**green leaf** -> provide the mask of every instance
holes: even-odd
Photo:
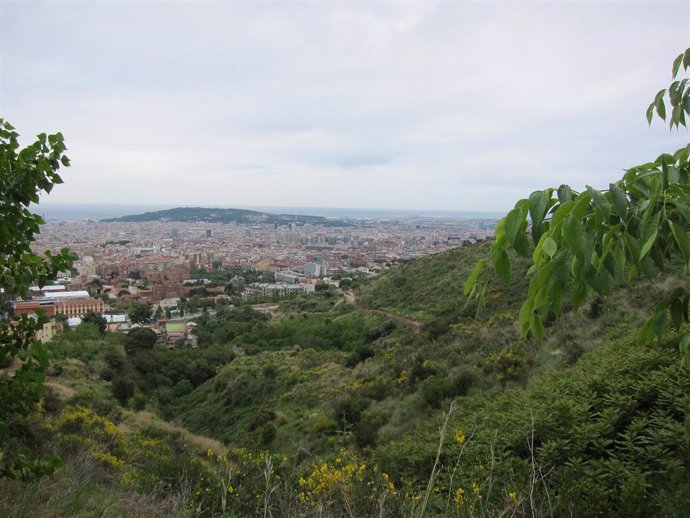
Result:
[[[674,124],[677,128],[678,127],[681,121],[681,116],[683,113],[682,108],[681,104],[674,106],[672,110],[670,122],[673,127]]]
[[[542,234],[538,242],[537,242],[534,250],[532,256],[533,267],[537,267],[541,263],[542,259],[541,255],[543,250],[543,246],[545,239],[549,236],[546,234]]]
[[[623,270],[625,266],[626,262],[625,251],[624,247],[622,243],[617,243],[617,245],[612,247],[611,252],[611,256],[615,259],[616,266],[619,270]]]
[[[522,223],[521,210],[516,207],[509,212],[504,218],[505,222],[505,230],[508,241],[514,247],[515,240]]]
[[[531,316],[530,325],[530,329],[536,338],[540,341],[542,341],[544,337],[544,329],[543,322],[541,317],[537,312],[533,312]]]
[[[614,208],[616,212],[621,219],[625,219],[627,213],[628,205],[628,200],[625,191],[617,184],[610,184],[609,191]]]
[[[665,271],[664,256],[662,249],[663,243],[660,243],[660,246],[653,246],[650,251],[649,256],[660,271]]]
[[[478,278],[484,269],[486,264],[486,260],[482,258],[475,266],[470,276],[465,283],[464,288],[464,295],[468,297],[474,289]]]
[[[516,237],[513,245],[515,250],[520,256],[525,258],[529,257],[529,242],[525,233],[526,232],[519,232]]]
[[[587,186],[587,190],[588,190],[592,198],[593,202],[595,206],[600,212],[604,218],[608,219],[611,213],[611,206],[609,202],[605,197],[600,191],[589,186]]]
[[[559,250],[556,254],[552,260],[554,267],[553,273],[558,282],[563,285],[567,284],[570,278],[569,273],[568,263],[568,259],[570,255],[566,250]]]
[[[528,290],[528,298],[534,298],[540,290],[547,288],[549,283],[552,279],[552,274],[554,270],[554,262],[549,262],[541,268],[531,281]],[[534,302],[535,309],[539,309],[540,305]]]
[[[646,112],[646,118],[648,122],[650,126],[653,118],[654,110],[655,106],[653,102],[651,102]]]
[[[519,314],[519,321],[520,333],[522,337],[526,336],[530,328],[531,321],[533,312],[533,306],[531,300],[527,299],[522,305]]]
[[[572,211],[572,215],[579,220],[583,218],[590,210],[590,203],[592,199],[591,195],[589,191],[585,191],[580,193],[574,201],[574,205]]]
[[[655,241],[657,236],[657,230],[654,230],[653,232],[647,239],[642,246],[641,250],[640,251],[640,259],[643,259],[647,254],[649,252]]]
[[[544,286],[543,288],[539,290],[534,298],[534,307],[539,309],[545,307],[549,305],[549,291],[548,286]]]
[[[660,213],[656,213],[644,223],[643,234],[643,243],[640,252],[640,260],[644,259],[644,258],[650,250],[656,239],[658,231],[658,227],[661,214]]]
[[[570,215],[576,204],[572,201],[567,201],[559,206],[553,215],[551,219],[551,226],[552,232],[557,233],[553,235],[558,235],[560,231],[559,225]]]
[[[572,291],[572,295],[573,305],[577,308],[581,306],[585,299],[587,294],[587,286],[584,281],[578,280],[573,284]]]
[[[510,262],[507,254],[505,250],[500,250],[494,260],[494,268],[500,279],[507,285],[510,281]]]
[[[545,217],[548,206],[548,201],[546,193],[543,191],[534,191],[529,198],[529,215],[533,225],[536,223],[541,223]]]
[[[587,245],[587,237],[581,222],[571,214],[564,222],[564,234],[567,242],[573,252],[580,262],[584,264]]]
[[[563,184],[558,188],[557,193],[558,199],[561,204],[568,202],[572,200],[574,196],[572,189],[567,185]]]
[[[690,67],[690,48],[689,48],[685,50],[683,57],[683,65],[686,69]]]
[[[496,226],[495,235],[495,241],[491,248],[492,256],[497,250],[505,248],[507,241],[505,229],[505,217],[499,220]]]
[[[603,266],[614,278],[617,274],[617,264],[616,260],[612,254],[608,254],[603,261]]]
[[[666,111],[665,104],[662,98],[655,104],[658,116],[664,120],[666,120]]]
[[[677,75],[683,60],[683,53],[680,53],[675,59],[673,63],[672,70],[672,80],[673,78],[674,80]]]
[[[558,280],[555,280],[552,285],[550,297],[552,304],[552,308],[556,313],[560,312],[563,303],[564,295],[564,291],[562,286]]]
[[[613,278],[607,270],[603,270],[593,278],[592,286],[598,294],[603,295],[607,294],[611,292],[613,288]]]
[[[654,104],[657,105],[662,100],[664,95],[666,91],[665,89],[661,89],[656,95],[654,100]]]
[[[669,87],[669,96],[673,105],[676,105],[679,98],[682,94],[682,90],[679,90],[680,85],[680,81],[674,81]]]
[[[690,207],[684,204],[677,200],[673,200],[672,202],[675,206],[678,211],[683,217],[685,219],[686,223],[690,224]]]
[[[548,228],[548,222],[542,222],[540,223],[533,223],[531,231],[532,235],[533,242],[537,245],[541,239],[542,236],[546,228]]]
[[[685,259],[686,263],[690,260],[690,238],[685,230],[681,226],[674,222],[668,221],[669,225],[674,236],[675,240]]]
[[[554,258],[553,257],[557,251],[558,247],[556,242],[552,237],[547,237],[544,241],[542,249],[550,258]]]

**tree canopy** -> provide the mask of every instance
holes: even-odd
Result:
[[[31,284],[42,286],[53,280],[59,271],[70,270],[74,255],[65,248],[55,255],[49,251],[39,254],[32,252],[31,245],[43,219],[28,209],[30,203],[38,203],[40,192],[50,192],[53,186],[63,182],[57,172],[61,166],[69,166],[69,160],[64,154],[66,148],[61,133],[50,135],[38,134],[36,142],[22,149],[18,145],[18,134],[12,125],[0,118],[0,308],[0,366],[12,362],[15,357],[21,356],[21,365],[11,376],[6,373],[0,375],[0,476],[19,477],[37,476],[51,471],[56,465],[56,459],[38,457],[26,444],[31,428],[26,421],[35,411],[44,391],[43,383],[48,362],[46,348],[32,336],[49,321],[42,313],[35,319],[24,315],[10,322],[4,312],[15,297],[25,297]]]
[[[91,324],[97,327],[100,335],[104,335],[107,329],[107,322],[105,318],[101,315],[93,311],[88,311],[82,318],[82,324]]]
[[[147,322],[151,318],[153,305],[147,302],[138,302],[133,301],[129,305],[127,312],[130,319],[133,323],[142,323]]]
[[[148,328],[139,328],[131,329],[128,333],[125,340],[125,349],[130,353],[139,350],[153,348],[156,342],[156,336],[155,332]]]

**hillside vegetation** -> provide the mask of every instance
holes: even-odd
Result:
[[[151,349],[144,336],[99,335],[97,329],[86,324],[57,338],[51,345],[54,359],[43,416],[36,421],[35,443],[64,459],[65,467],[53,478],[32,484],[2,481],[0,506],[15,516],[137,516],[313,516],[501,516],[531,514],[562,516],[683,516],[690,493],[687,477],[690,453],[682,428],[690,379],[669,351],[672,343],[636,342],[636,331],[651,305],[684,282],[672,273],[620,287],[609,296],[547,322],[547,340],[520,340],[517,313],[525,287],[524,275],[514,274],[512,285],[489,285],[482,308],[462,298],[463,282],[488,245],[481,243],[397,266],[354,290],[358,306],[350,304],[334,287],[284,301],[267,313],[245,305],[198,318],[199,350]],[[422,321],[419,333],[366,309],[377,308]],[[48,498],[50,509],[29,496],[33,493],[66,495]],[[144,408],[190,432],[145,417]]]

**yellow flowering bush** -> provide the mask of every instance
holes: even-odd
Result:
[[[458,445],[462,445],[466,442],[466,437],[463,431],[460,427],[457,427],[454,432],[454,437],[455,441]]]
[[[121,441],[125,434],[111,421],[104,417],[98,415],[91,410],[80,405],[65,407],[51,427],[56,431],[63,434],[76,434],[101,443],[116,443]]]
[[[463,506],[465,502],[465,492],[463,488],[462,487],[458,487],[455,492],[454,495],[454,499],[455,505],[459,508]]]
[[[351,493],[355,482],[362,482],[366,468],[366,464],[359,464],[355,462],[344,464],[341,458],[337,458],[334,464],[325,463],[315,466],[306,478],[299,478],[299,484],[303,489],[301,495],[304,499],[315,503],[332,496],[337,492],[341,492],[347,494]]]
[[[97,459],[92,455],[96,452],[106,453],[120,457],[125,453],[124,432],[118,428],[113,422],[106,418],[98,415],[90,409],[79,405],[65,407],[49,428],[53,430],[63,445],[79,448],[87,447],[90,457]],[[109,465],[108,461],[99,463]]]
[[[378,466],[369,467],[354,454],[341,450],[339,456],[329,462],[324,462],[314,465],[309,473],[298,480],[300,501],[307,506],[303,513],[310,514],[314,508],[331,510],[336,513],[340,513],[344,510],[348,516],[361,516],[378,515],[384,508],[401,512],[403,499],[400,495],[392,478],[388,473],[380,470]]]
[[[123,468],[125,464],[124,460],[117,457],[107,452],[97,451],[91,451],[89,455],[92,459],[96,461],[100,464],[112,470],[119,470]]]

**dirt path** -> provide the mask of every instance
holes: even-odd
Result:
[[[75,389],[59,382],[59,378],[48,376],[47,375],[44,382],[45,386],[55,391],[59,395],[68,399],[73,397],[76,393]],[[14,377],[15,373],[22,364],[18,360],[14,359],[11,365],[4,369],[0,369],[0,375],[4,374],[11,378]]]
[[[46,377],[45,385],[56,392],[58,394],[66,398],[71,398],[75,396],[76,392],[74,388],[68,386],[61,383],[54,378],[50,377]]]
[[[256,305],[252,305],[253,309],[262,313],[267,314],[273,317],[276,317],[280,315],[280,312],[278,311],[279,305],[275,304],[276,305],[258,304]]]
[[[345,301],[359,310],[365,313],[387,318],[400,323],[415,333],[419,333],[422,325],[421,321],[414,320],[386,310],[364,308],[357,303],[356,297],[352,291],[339,289],[344,297]]]

